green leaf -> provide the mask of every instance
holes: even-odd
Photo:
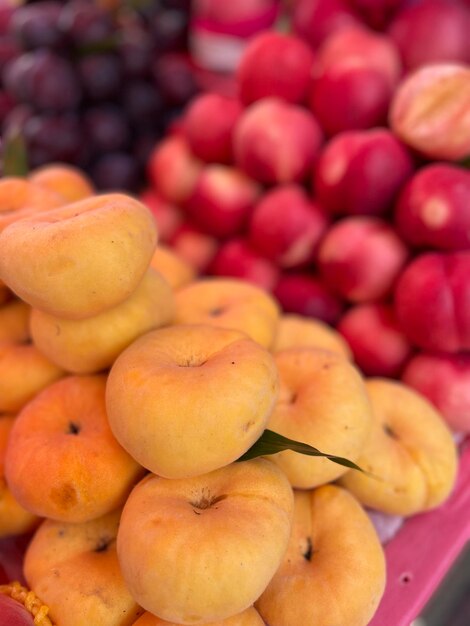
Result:
[[[26,145],[21,132],[19,128],[14,128],[4,137],[3,152],[3,161],[2,166],[3,176],[10,176],[25,177],[29,171]]]
[[[366,473],[355,463],[345,458],[322,452],[316,448],[304,443],[289,439],[277,433],[270,430],[265,430],[261,436],[246,453],[237,460],[240,461],[246,461],[261,456],[265,456],[288,450],[302,454],[317,457],[323,457],[328,459],[333,462],[348,468],[357,470]]]

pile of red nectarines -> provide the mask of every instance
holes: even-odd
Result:
[[[451,492],[456,477],[457,455],[452,436],[441,416],[424,398],[402,384],[384,379],[365,380],[350,360],[350,350],[339,334],[319,321],[281,313],[278,302],[261,288],[238,279],[208,278],[195,280],[185,261],[157,245],[157,228],[151,212],[137,200],[122,194],[96,195],[79,172],[55,166],[23,179],[0,180],[0,272],[4,301],[0,308],[0,399],[0,536],[33,532],[24,558],[24,576],[31,593],[14,583],[0,587],[1,611],[10,611],[9,626],[37,625],[76,626],[164,626],[206,624],[229,626],[292,626],[340,623],[344,626],[367,626],[379,603],[386,583],[383,547],[363,506],[406,516],[439,506]],[[245,456],[267,430],[359,463],[363,472],[318,456],[305,456],[279,446],[256,458]],[[13,198],[8,189],[21,189]]]
[[[470,213],[468,209],[470,174],[462,162],[470,153],[470,48],[465,33],[470,23],[470,9],[463,4],[429,0],[411,7],[404,2],[301,0],[293,7],[293,34],[267,31],[250,40],[235,75],[236,94],[207,93],[194,98],[169,136],[156,146],[148,165],[150,186],[140,197],[155,212],[164,239],[201,273],[247,279],[275,294],[284,311],[318,318],[336,327],[349,343],[356,363],[366,375],[397,377],[428,396],[455,431],[470,433]]]

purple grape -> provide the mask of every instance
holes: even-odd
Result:
[[[58,22],[62,9],[61,2],[46,1],[35,4],[23,6],[16,10],[10,22],[10,30],[16,37],[21,44],[27,49],[31,49],[43,47],[53,48],[59,46],[64,40],[64,34],[58,26]]]
[[[2,1],[0,4],[0,34],[3,35],[8,33],[10,26],[11,19],[13,15],[16,8],[13,4],[9,4]]]
[[[59,26],[70,41],[78,48],[85,48],[101,44],[113,36],[114,32],[114,25],[111,15],[95,3],[87,2],[83,0],[75,0],[65,5],[60,16],[59,22]]]
[[[0,35],[0,72],[2,72],[7,63],[13,60],[17,57],[21,55],[22,51],[18,44],[12,37],[5,35]]]
[[[137,126],[157,126],[159,117],[163,110],[164,104],[160,94],[155,88],[153,84],[143,81],[133,81],[125,86],[122,100],[124,108],[130,120]]]
[[[177,51],[183,48],[186,42],[187,36],[188,18],[186,13],[180,10],[171,9],[158,12],[154,17],[152,21],[152,29],[157,49],[163,52]]]
[[[151,134],[143,132],[137,136],[133,143],[132,149],[132,153],[136,161],[141,168],[144,169],[152,152],[159,137],[154,133]]]
[[[166,102],[171,106],[177,106],[185,104],[189,99],[197,93],[198,87],[188,60],[184,55],[172,53],[167,53],[156,60],[152,69],[154,79],[158,89],[160,90]]]
[[[6,63],[2,73],[2,77],[5,88],[12,98],[21,103],[25,103],[29,102],[32,94],[32,75],[34,71],[35,58],[33,53],[29,54],[23,54]]]
[[[139,78],[145,77],[149,72],[153,56],[153,45],[150,37],[143,28],[132,27],[122,30],[121,37],[118,48],[123,72],[126,77]]]
[[[118,56],[111,54],[92,54],[81,59],[78,64],[78,69],[85,95],[91,100],[96,101],[109,99],[113,99],[119,92],[121,85],[121,69]]]
[[[2,124],[2,134],[6,134],[18,129],[22,129],[30,118],[34,116],[34,111],[30,105],[21,104],[17,104],[5,117]]]
[[[127,122],[123,115],[122,111],[116,106],[106,104],[88,108],[84,114],[83,119],[83,124],[88,143],[92,146],[93,150],[100,152],[110,152],[124,149],[128,144],[130,137],[130,130]]]
[[[83,134],[78,117],[73,115],[37,115],[28,119],[22,129],[27,146],[31,167],[37,167],[48,162],[61,161],[78,164],[83,155]]]
[[[8,119],[8,117],[14,108],[14,102],[10,95],[4,91],[0,91],[0,123],[4,123],[5,119]]]
[[[139,181],[139,169],[137,164],[131,155],[123,152],[113,152],[100,157],[93,166],[91,171],[91,175],[97,187],[103,190],[135,190]]]
[[[81,89],[73,67],[69,62],[46,49],[39,49],[28,53],[25,53],[7,65],[4,72],[4,81],[7,91],[20,102],[33,103],[38,110],[60,112],[76,108],[79,104],[81,99]]]

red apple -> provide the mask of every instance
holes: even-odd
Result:
[[[147,167],[149,179],[161,197],[171,203],[179,204],[187,200],[192,193],[202,165],[192,154],[188,145],[184,138],[177,134],[166,138],[158,144],[150,155]]]
[[[207,93],[199,96],[194,99],[187,109],[184,117],[183,126],[184,135],[194,155],[202,160],[210,163],[215,162],[227,164],[233,161],[232,137],[234,128],[243,110],[241,103],[236,99],[213,93]]]
[[[31,613],[27,611],[24,605],[8,596],[0,593],[0,626],[34,626],[35,622]]]
[[[151,211],[155,217],[158,228],[159,241],[167,243],[173,236],[183,222],[184,217],[180,208],[168,202],[161,197],[152,188],[146,188],[140,195],[140,199]]]
[[[407,258],[407,249],[389,224],[379,218],[365,217],[350,217],[342,220],[334,224],[323,238],[318,251],[318,264],[322,275],[331,288],[351,302],[365,302],[388,296]]]
[[[373,28],[381,30],[387,25],[400,8],[407,4],[408,0],[349,0],[350,4],[367,24]]]
[[[403,272],[396,286],[395,295],[395,306],[400,325],[410,340],[418,346],[426,350],[454,353],[470,349],[470,253],[466,252],[457,252],[453,253],[431,253],[423,254],[413,260]]]
[[[442,62],[453,62],[470,63],[470,45],[469,41],[470,23],[470,12],[468,6],[456,1],[442,0],[425,0],[422,2],[413,4],[401,10],[390,26],[389,33],[399,49],[406,69],[414,69],[427,64]]]
[[[354,355],[355,361],[366,376],[380,376],[395,377],[401,372],[412,351],[411,345],[398,325],[393,308],[388,305],[380,303],[371,303],[354,306],[344,314],[337,327],[349,344]]]
[[[343,307],[342,301],[326,286],[322,282],[319,278],[314,276],[310,273],[295,273],[282,275],[274,291],[274,295],[279,301],[284,311],[318,319],[332,325],[336,324],[340,317]]]
[[[231,236],[241,231],[247,222],[260,193],[260,188],[253,180],[235,168],[223,165],[212,164],[206,166],[201,170],[192,194],[185,205],[187,211],[194,221],[198,225],[207,233],[221,238]]]
[[[235,130],[234,143],[236,164],[247,174],[262,183],[273,184],[286,183],[303,181],[310,170],[322,142],[321,130],[313,115],[301,107],[284,102],[276,98],[267,98],[256,102],[248,107],[239,121]]]
[[[250,104],[255,101],[266,97],[275,96],[292,103],[301,103],[305,101],[310,80],[314,57],[311,48],[299,38],[291,35],[275,32],[267,31],[252,39],[245,51],[238,66],[237,75],[240,97],[245,104]]]
[[[361,67],[375,70],[386,78],[391,88],[395,87],[402,75],[402,66],[398,50],[393,42],[388,36],[370,31],[362,26],[351,25],[333,33],[325,40],[318,53],[316,72],[326,71],[337,68],[357,68]]]
[[[366,215],[383,215],[390,210],[398,193],[413,171],[413,161],[406,147],[394,137],[392,133],[386,129],[372,129],[364,131],[350,131],[341,133],[328,142],[322,151],[316,165],[314,187],[320,203],[333,214]]]
[[[391,96],[391,89],[388,78],[373,67],[340,65],[330,67],[315,76],[312,82],[309,98],[309,105],[322,127],[329,136],[346,130],[371,128],[371,127],[385,124]]]
[[[323,209],[309,198],[303,188],[298,185],[291,184],[277,187],[266,193],[256,206],[250,220],[249,227],[249,238],[252,245],[265,256],[284,268],[292,268],[306,263],[312,260],[318,243],[328,224],[328,220]]]
[[[294,32],[298,34],[315,48],[331,33],[348,26],[357,23],[357,19],[354,14],[350,6],[343,0],[296,0],[293,9],[293,22]]]
[[[422,168],[412,177],[403,190],[397,203],[395,216],[398,229],[402,236],[412,245],[447,250],[461,250],[470,249],[470,172],[466,169],[448,164],[435,163]]]
[[[450,355],[424,352],[416,355],[411,359],[403,373],[402,380],[408,385],[412,387],[429,399],[441,413],[451,427],[456,431],[470,433],[470,354]]]
[[[247,240],[240,238],[235,238],[221,245],[213,260],[209,269],[209,273],[219,276],[228,276],[242,279],[253,283],[269,292],[273,290],[279,278],[279,270],[272,262],[262,256],[251,247]]]

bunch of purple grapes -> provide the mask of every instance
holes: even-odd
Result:
[[[66,2],[55,0],[40,0],[15,8],[0,10],[0,121],[4,137],[19,130],[24,138],[31,168],[50,162],[68,162],[86,170],[100,189],[135,189],[140,183],[149,151],[198,88],[186,53],[189,0],[70,0]]]

